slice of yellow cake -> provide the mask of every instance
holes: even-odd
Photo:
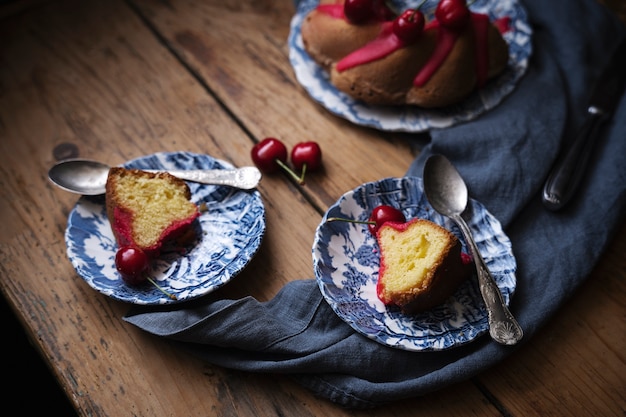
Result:
[[[146,252],[151,257],[157,256],[165,243],[177,238],[189,231],[193,222],[200,214],[197,206],[191,200],[191,193],[188,186],[184,181],[166,173],[153,173],[135,169],[127,169],[119,167],[112,167],[109,172],[105,194],[107,214],[115,237],[119,246],[135,246]]]
[[[377,287],[378,297],[386,304],[398,306],[405,313],[411,314],[426,310],[443,303],[470,274],[469,263],[462,259],[460,242],[456,236],[446,229],[428,220],[422,219],[413,219],[405,223],[388,222],[383,224],[376,235],[380,250],[380,266]]]

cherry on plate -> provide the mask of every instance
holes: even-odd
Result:
[[[423,32],[425,21],[424,15],[418,10],[412,9],[407,9],[393,22],[393,32],[404,44],[412,44],[418,39]]]
[[[131,246],[126,246],[121,248],[116,252],[115,259],[116,268],[125,282],[131,285],[139,285],[147,280],[147,276],[150,266],[150,262],[149,258],[144,251],[139,248]]]
[[[441,0],[435,11],[435,17],[442,25],[450,29],[459,31],[465,28],[466,25],[470,18],[470,12],[465,1],[463,0]]]
[[[378,230],[384,223],[389,222],[394,222],[403,223],[407,221],[403,213],[398,209],[392,206],[386,205],[379,205],[373,209],[368,221],[368,229],[373,235],[377,234]]]

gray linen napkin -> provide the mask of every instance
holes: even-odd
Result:
[[[545,210],[539,201],[542,184],[561,146],[581,124],[590,88],[613,49],[626,34],[621,23],[594,0],[525,0],[524,4],[533,26],[534,51],[528,71],[514,92],[499,106],[476,120],[449,128],[431,131],[431,140],[408,170],[407,175],[421,176],[424,161],[432,153],[441,153],[448,157],[466,180],[472,197],[482,202],[501,222],[512,243],[518,265],[517,288],[510,307],[525,331],[524,345],[587,277],[623,219],[626,203],[626,100],[622,99],[619,109],[606,129],[606,136],[598,140],[592,158],[589,172],[575,201],[558,214]],[[169,339],[211,363],[230,368],[250,371],[289,374],[318,395],[347,407],[364,408],[427,393],[469,378],[498,363],[518,349],[499,345],[485,336],[465,346],[441,352],[409,352],[386,347],[359,334],[337,317],[322,297],[314,279],[288,283],[275,298],[262,303],[250,297],[236,300],[205,299],[172,307],[134,308],[123,319],[146,331]]]

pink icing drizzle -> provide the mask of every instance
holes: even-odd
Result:
[[[423,86],[432,76],[442,64],[452,49],[458,37],[457,33],[453,31],[447,30],[440,25],[438,21],[433,21],[427,25],[424,30],[432,30],[438,27],[437,42],[435,48],[431,56],[418,73],[414,79],[413,84],[418,87]]]
[[[339,4],[326,4],[322,5],[318,5],[317,10],[322,13],[334,18],[345,18],[343,5]]]
[[[387,22],[382,24],[381,32],[379,33],[378,37],[363,47],[349,54],[337,63],[336,68],[339,72],[370,62],[381,59],[404,46],[402,42],[393,32],[393,26],[392,22]]]

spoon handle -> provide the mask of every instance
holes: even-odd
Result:
[[[607,116],[593,107],[589,109],[590,115],[579,134],[569,148],[557,162],[552,169],[545,183],[542,195],[542,201],[545,207],[552,211],[557,211],[564,207],[572,198],[582,180],[591,155],[594,142],[598,135],[599,130],[607,119]]]
[[[491,337],[498,343],[506,345],[513,345],[521,340],[523,336],[523,332],[520,326],[506,305],[499,289],[493,277],[480,254],[470,230],[466,222],[459,214],[452,218],[458,225],[470,248],[476,268],[480,290],[488,312],[489,329]]]
[[[251,189],[257,186],[261,178],[261,172],[255,167],[249,166],[245,167],[231,169],[201,170],[166,170],[170,174],[181,179],[193,182],[205,184],[230,186],[241,189]],[[152,170],[156,172],[160,170]]]

